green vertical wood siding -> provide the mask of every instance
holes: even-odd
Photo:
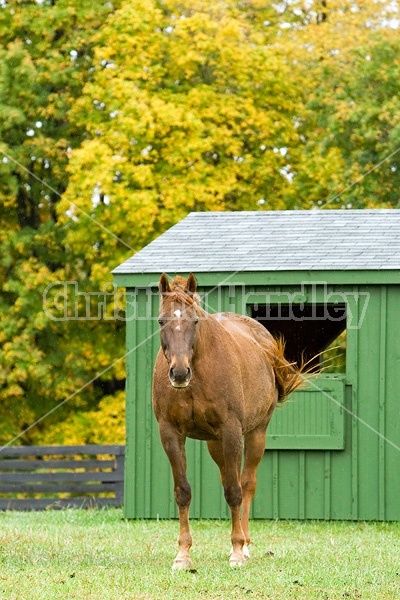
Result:
[[[400,385],[400,285],[353,285],[330,286],[329,291],[346,295],[346,301],[355,323],[363,315],[362,326],[349,328],[347,338],[347,373],[335,383],[341,386],[340,405],[329,408],[329,398],[321,396],[320,419],[321,429],[328,438],[326,424],[331,422],[334,441],[317,446],[301,445],[288,435],[286,445],[280,441],[278,447],[273,448],[274,427],[270,432],[271,440],[258,470],[258,487],[252,511],[253,518],[338,519],[400,519],[400,429],[399,425]],[[153,366],[159,343],[157,319],[147,318],[158,313],[158,298],[154,293],[150,300],[145,288],[128,290],[127,318],[127,428],[125,513],[128,518],[168,518],[176,516],[170,468],[159,440],[158,428],[151,409],[151,383]],[[187,440],[188,473],[193,495],[191,514],[192,518],[220,518],[228,515],[217,468],[209,456],[204,442]],[[262,286],[254,284],[234,290],[228,286],[221,289],[203,288],[204,292],[209,291],[205,306],[210,312],[218,309],[243,311],[241,293],[257,297],[268,292],[276,294],[301,292],[296,286]],[[302,431],[318,432],[318,420],[310,421],[314,415],[309,414]],[[369,302],[365,311],[365,293],[369,293]],[[282,421],[279,431],[284,434]]]

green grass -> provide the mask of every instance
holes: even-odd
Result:
[[[253,539],[251,560],[246,567],[232,570],[229,566],[229,521],[192,521],[194,541],[192,556],[194,562],[192,572],[171,572],[171,564],[176,552],[178,523],[174,521],[125,521],[120,510],[109,509],[96,511],[67,510],[36,513],[0,513],[0,597],[9,600],[57,600],[187,599],[196,598],[221,599],[260,598],[276,600],[400,599],[400,523],[338,523],[332,522],[254,521],[252,525]]]

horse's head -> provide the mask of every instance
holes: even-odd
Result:
[[[178,276],[169,284],[167,276],[163,274],[160,279],[159,287],[161,298],[159,317],[161,343],[162,349],[169,365],[169,380],[174,388],[184,388],[189,385],[192,375],[191,363],[198,335],[198,326],[200,311],[198,304],[199,297],[196,292],[196,279],[191,273],[187,280]]]

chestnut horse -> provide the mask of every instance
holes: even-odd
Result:
[[[191,491],[186,475],[185,441],[187,437],[206,441],[211,456],[218,466],[226,500],[230,508],[232,523],[230,564],[235,567],[245,564],[249,557],[249,515],[251,503],[256,489],[256,471],[265,449],[266,429],[276,405],[301,384],[302,378],[299,370],[284,358],[282,342],[276,339],[258,322],[248,317],[232,313],[210,314],[201,308],[195,278],[191,273],[187,280],[178,276],[170,283],[164,273],[160,279],[159,288],[161,295],[159,318],[161,341],[161,347],[156,359],[153,382],[153,409],[159,424],[160,437],[172,468],[175,500],[179,510],[180,529],[178,554],[173,563],[174,569],[187,568],[191,565],[190,552],[192,541],[189,525],[189,510]],[[240,475],[244,437],[244,466]]]

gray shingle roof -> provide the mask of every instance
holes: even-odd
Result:
[[[140,273],[183,272],[275,271],[314,270],[367,270],[400,269],[400,210],[390,209],[370,210],[322,210],[300,211],[220,212],[192,213],[115,269],[113,274]]]

